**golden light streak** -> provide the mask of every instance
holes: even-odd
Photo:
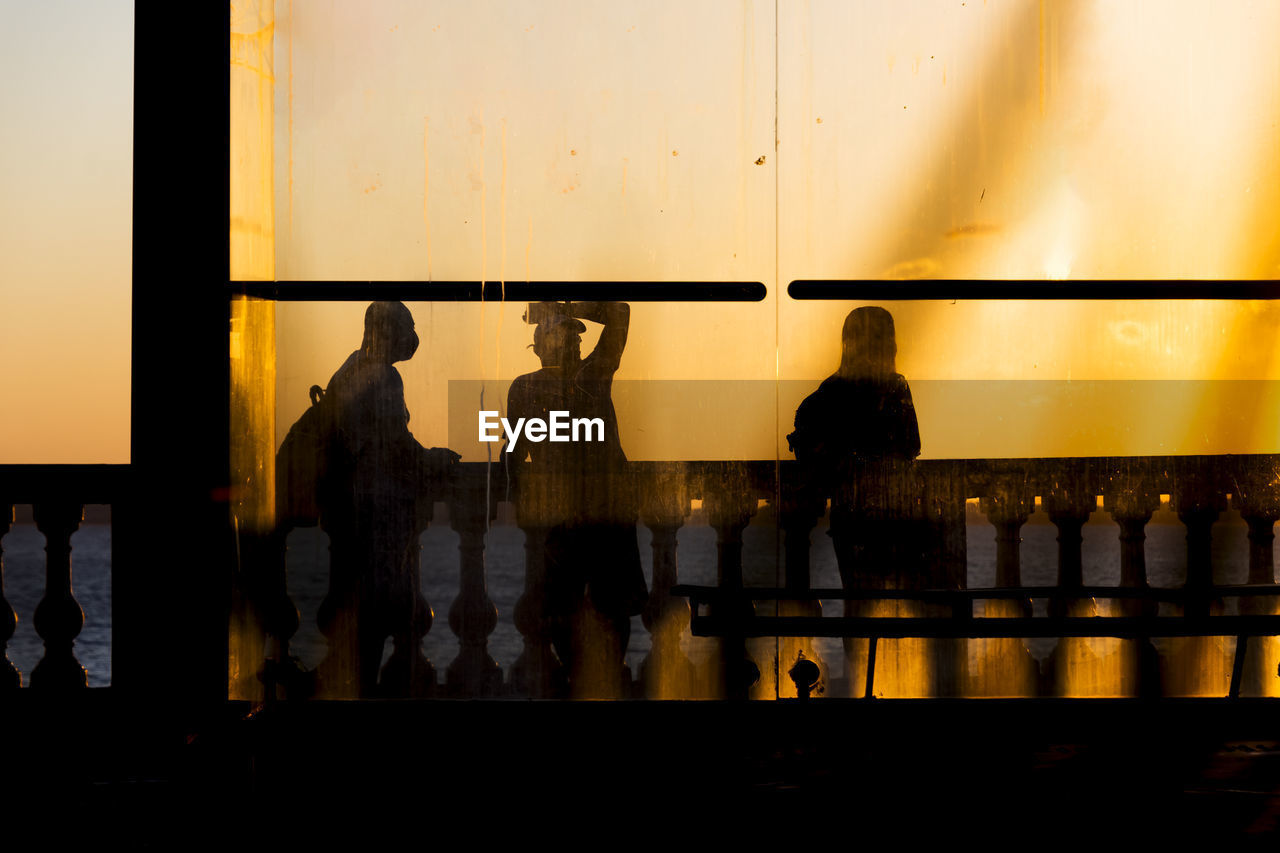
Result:
[[[237,280],[270,280],[274,278],[274,219],[272,106],[274,85],[273,66],[274,23],[271,10],[250,2],[238,8],[232,22],[230,50],[232,132],[230,182],[230,278]]]
[[[234,280],[272,280],[275,275],[273,120],[274,3],[269,0],[234,5],[231,36],[230,245],[230,277]],[[241,574],[262,570],[253,562],[262,558],[262,543],[275,526],[275,485],[274,478],[277,352],[274,302],[242,297],[232,300],[229,343],[230,377],[230,519],[235,533]],[[263,631],[251,607],[238,597],[233,601],[228,626],[228,697],[234,699],[261,699],[262,687],[256,676],[265,653]]]

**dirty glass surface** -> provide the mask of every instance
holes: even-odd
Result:
[[[383,586],[334,578],[323,510],[263,547],[288,568],[266,595],[303,611],[289,648],[245,646],[247,657],[296,655],[304,688],[346,629],[347,671],[319,695],[375,695],[386,672],[404,689],[460,694],[722,696],[740,657],[757,666],[752,698],[795,697],[788,671],[802,657],[820,663],[814,696],[861,696],[869,657],[865,639],[747,639],[741,653],[688,633],[687,616],[656,590],[668,583],[968,588],[1009,582],[991,521],[1010,496],[964,472],[990,464],[994,483],[1016,459],[1040,476],[1065,459],[1199,457],[1212,479],[1232,456],[1263,455],[1245,471],[1267,481],[1279,440],[1280,314],[1267,301],[971,299],[872,303],[788,297],[792,280],[909,280],[1113,280],[1119,297],[1127,279],[1270,279],[1280,271],[1274,215],[1280,201],[1280,9],[1243,1],[1207,12],[1198,5],[1023,3],[608,4],[311,6],[279,2],[243,8],[233,30],[233,187],[233,279],[280,282],[415,282],[429,285],[405,300],[418,347],[359,375],[379,403],[362,404],[337,376],[376,330],[405,321],[368,318],[369,301],[290,300],[242,308],[262,363],[238,373],[243,521],[269,539],[282,523],[279,455],[327,387],[352,423],[346,440],[378,447],[411,432],[410,464],[387,449],[378,470],[417,470],[414,500],[385,495],[347,502],[349,518],[393,502],[395,548],[351,576],[388,577],[436,612],[432,625],[415,603],[392,628],[334,628]],[[880,645],[875,695],[1133,695],[1133,665],[1118,641],[900,639]],[[1128,584],[1106,488],[1067,499],[1037,482],[1025,505],[1021,583],[1072,583],[1054,543],[1063,514],[1082,517],[1081,581]],[[761,302],[630,301],[620,347],[618,304],[433,300],[435,282],[761,282]],[[554,399],[603,407],[610,439],[576,457],[548,441],[519,456],[481,438],[483,418],[551,413]],[[1152,586],[1186,582],[1185,498],[1157,483],[1144,554]],[[1238,490],[1217,492],[1215,577],[1259,580]],[[1167,666],[1200,673],[1173,689],[1211,695],[1229,678],[1231,665],[1167,664],[1178,655],[1230,656],[1230,643],[1162,652]],[[614,566],[590,625],[545,587],[565,582],[581,601],[596,563]],[[608,368],[554,391],[560,335]],[[840,615],[843,604],[757,600],[757,615]],[[925,543],[911,556],[862,530],[869,518]],[[549,673],[574,644],[594,680]],[[909,615],[910,601],[850,604],[862,615]],[[866,574],[867,555],[921,571]],[[623,583],[638,562],[645,589],[629,599]],[[572,620],[607,643],[569,641]],[[401,540],[422,546],[403,569]],[[233,672],[231,691],[260,689]],[[658,652],[661,619],[675,639]]]

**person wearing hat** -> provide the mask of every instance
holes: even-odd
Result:
[[[625,655],[632,616],[641,612],[647,597],[636,535],[638,501],[621,442],[611,391],[628,336],[629,305],[617,302],[531,303],[524,320],[535,325],[532,348],[542,364],[540,370],[517,377],[508,394],[507,419],[538,418],[549,422],[552,412],[568,412],[568,417],[602,422],[602,435],[589,430],[576,441],[537,441],[521,435],[505,456],[519,493],[518,504],[522,526],[546,530],[543,615],[573,695],[620,696],[625,687]],[[585,320],[603,325],[596,347],[584,359],[581,355],[581,336],[586,330]]]

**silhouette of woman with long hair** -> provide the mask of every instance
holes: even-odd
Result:
[[[917,419],[907,380],[896,371],[895,360],[897,349],[892,315],[881,307],[864,307],[853,310],[843,323],[841,365],[796,411],[794,432],[787,437],[801,467],[801,483],[812,499],[832,498],[830,527],[843,584],[847,587],[893,588],[916,585],[920,564],[912,555],[914,506],[918,499],[910,483],[911,464],[921,450]]]

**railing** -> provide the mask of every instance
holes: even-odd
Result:
[[[73,592],[71,538],[81,524],[86,504],[114,504],[125,497],[130,469],[128,465],[0,465],[0,539],[8,532],[13,521],[15,505],[32,505],[34,523],[46,539],[44,595],[33,613],[34,628],[44,643],[44,655],[29,674],[28,684],[31,689],[48,692],[73,690],[87,687],[87,672],[75,655],[74,643],[84,624],[84,613]],[[6,650],[19,619],[3,592],[3,545],[0,541],[0,692],[23,687],[23,677],[8,658]]]
[[[643,496],[640,520],[652,533],[652,582],[642,621],[650,636],[650,649],[640,668],[636,694],[652,697],[791,695],[785,672],[800,651],[818,657],[807,637],[861,638],[863,645],[849,651],[849,681],[870,684],[876,671],[867,639],[920,638],[942,645],[949,638],[973,638],[1007,669],[1027,668],[1029,657],[1021,638],[1036,636],[1073,638],[1116,637],[1146,645],[1149,637],[1237,638],[1229,669],[1231,696],[1241,691],[1247,648],[1256,659],[1249,677],[1274,694],[1277,620],[1273,527],[1280,516],[1280,455],[923,461],[913,467],[918,493],[941,532],[929,590],[811,589],[809,539],[822,511],[795,499],[797,469],[792,462],[636,463]],[[516,505],[517,522],[525,532],[525,586],[512,614],[499,614],[487,592],[484,538],[500,494],[490,467],[466,463],[441,498],[449,508],[449,523],[460,537],[458,592],[447,613],[458,652],[420,696],[564,695],[541,601],[545,582],[542,548],[548,528],[531,505]],[[6,533],[15,504],[33,504],[35,522],[47,539],[44,595],[33,616],[46,651],[26,682],[36,690],[76,689],[87,682],[74,648],[84,615],[73,593],[70,543],[86,504],[113,504],[125,494],[129,466],[0,466],[0,504]],[[1145,528],[1164,495],[1186,528],[1186,583],[1179,589],[1152,589],[1146,575]],[[1119,587],[1084,586],[1081,530],[1100,498],[1119,528]],[[773,510],[782,541],[781,587],[747,587],[743,577],[743,535],[760,506]],[[716,534],[716,587],[680,589],[676,534],[687,522],[693,500]],[[1214,586],[1210,530],[1227,504],[1241,512],[1249,541],[1248,576],[1244,586]],[[1022,587],[1019,534],[1038,504],[1059,532],[1056,587]],[[965,501],[976,498],[996,530],[995,587],[966,591]],[[264,671],[271,696],[306,692],[278,671],[298,621],[280,581],[271,596],[295,616],[263,622],[278,644],[264,646],[272,662]],[[512,618],[524,648],[505,675],[487,648],[499,619]],[[15,689],[23,680],[4,652],[18,618],[0,588],[0,689]],[[681,646],[692,624],[695,633],[720,636],[721,651],[701,673]],[[1012,695],[1071,695],[1060,675],[1040,673],[1021,680]],[[795,638],[795,643],[778,642],[776,659],[761,660],[751,647],[751,636]],[[819,599],[847,600],[864,607],[843,617],[823,616]],[[1166,669],[1196,667],[1197,652],[1164,649]],[[961,695],[987,695],[970,675],[947,688]],[[906,618],[873,615],[876,601],[895,601]],[[1097,617],[1096,600],[1114,599],[1115,615]],[[1032,599],[1049,600],[1048,615],[1032,616]],[[1126,682],[1117,692],[1135,695],[1148,688]],[[1084,648],[1062,641],[1062,660]],[[1129,656],[1150,663],[1156,656],[1139,648]],[[985,602],[983,617],[974,618],[974,601]],[[697,618],[679,593],[693,596]],[[771,678],[750,687],[762,669]],[[769,606],[746,610],[753,600]]]
[[[912,590],[811,589],[809,535],[820,520],[822,505],[797,499],[799,470],[790,462],[634,463],[643,496],[640,520],[652,532],[653,576],[643,622],[652,640],[635,695],[664,698],[804,695],[805,686],[792,688],[785,675],[793,660],[819,657],[806,638],[828,636],[865,639],[846,644],[850,682],[871,685],[877,667],[873,637],[905,638],[897,647],[881,647],[881,665],[922,655],[935,657],[934,685],[922,695],[1085,695],[1070,680],[1098,662],[1086,637],[1123,637],[1144,645],[1121,655],[1148,674],[1141,679],[1116,675],[1107,689],[1117,696],[1151,692],[1150,670],[1161,660],[1168,671],[1195,670],[1206,652],[1193,644],[1203,638],[1237,637],[1229,693],[1239,693],[1246,648],[1256,647],[1251,679],[1273,694],[1265,669],[1280,630],[1273,560],[1273,528],[1280,515],[1280,455],[923,461],[912,466],[913,492],[935,535],[929,577]],[[510,617],[496,612],[485,579],[484,534],[498,497],[498,477],[487,465],[463,464],[443,499],[460,540],[459,586],[447,616],[459,650],[443,674],[417,696],[565,695],[541,602],[546,579],[542,556],[548,527],[529,488],[515,510],[526,548],[524,592]],[[1177,590],[1149,588],[1145,560],[1145,528],[1164,495],[1186,528],[1187,583]],[[743,533],[763,504],[774,509],[782,542],[782,588],[749,588],[743,582]],[[1085,587],[1081,546],[1083,526],[1100,503],[1119,525],[1120,587]],[[678,587],[677,534],[688,518],[693,500],[715,532],[717,584],[711,588]],[[1248,524],[1249,560],[1246,586],[1214,586],[1210,528],[1230,502]],[[1021,587],[1020,532],[1039,504],[1058,531],[1057,587]],[[996,531],[995,588],[966,591],[965,503],[976,498]],[[700,673],[680,646],[692,620],[686,594],[700,606],[715,601],[723,609],[697,613],[694,633],[720,637],[720,653]],[[513,618],[524,648],[505,676],[487,649],[498,618]],[[898,603],[894,617],[872,610],[837,618],[821,615],[821,598]],[[1047,672],[1037,672],[1021,637],[1063,637]],[[983,638],[977,675],[964,671],[975,647],[946,647],[947,638]],[[1191,637],[1187,645],[1155,655],[1149,637]],[[1095,598],[1117,600],[1119,614],[1099,619]],[[766,661],[750,637],[781,638]],[[1164,692],[1213,692],[1164,679]],[[1032,617],[1031,599],[1048,599],[1048,616]],[[275,647],[286,650],[295,623],[287,620]],[[1240,598],[1239,613],[1224,614],[1223,598]],[[985,602],[984,618],[973,618],[975,600]],[[1177,615],[1156,615],[1161,601]],[[750,602],[771,602],[760,615]]]

